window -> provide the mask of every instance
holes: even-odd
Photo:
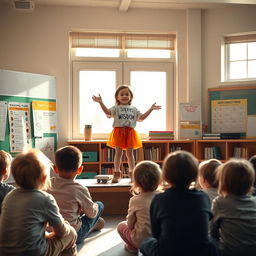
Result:
[[[256,34],[251,35],[235,36],[225,37],[226,53],[226,80],[247,80],[256,79]]]
[[[163,107],[160,111],[153,111],[149,117],[142,122],[137,123],[136,130],[141,134],[142,138],[147,136],[149,130],[173,130],[174,89],[173,60],[171,57],[174,50],[174,36],[169,42],[163,42],[163,36],[154,38],[144,35],[136,38],[122,34],[121,37],[116,36],[110,40],[104,33],[104,39],[107,39],[107,49],[104,41],[98,39],[102,37],[97,34],[97,38],[89,40],[87,35],[79,36],[79,40],[74,37],[77,33],[71,35],[72,47],[71,51],[73,80],[72,113],[72,139],[83,139],[84,124],[93,124],[93,139],[105,139],[112,130],[113,119],[108,119],[100,107],[98,103],[92,101],[92,95],[101,95],[106,106],[111,108],[115,103],[114,94],[118,85],[123,84],[130,84],[134,94],[133,104],[143,113],[155,102]],[[137,51],[136,55],[131,55],[128,51]]]

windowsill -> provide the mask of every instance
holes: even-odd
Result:
[[[239,86],[254,85],[256,84],[256,79],[254,80],[242,80],[230,81],[220,82],[220,86],[232,86],[236,85]]]

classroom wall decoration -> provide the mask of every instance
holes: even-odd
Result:
[[[52,158],[57,146],[57,122],[56,99],[56,79],[52,76],[37,74],[5,70],[0,70],[0,148],[15,155],[18,152],[22,151],[23,148],[28,147],[34,147],[38,148],[46,154],[51,160]]]
[[[210,126],[211,132],[216,133],[241,133],[241,137],[252,138],[256,138],[256,86],[241,86],[237,87],[230,87],[212,88],[208,89],[209,96],[210,112]]]

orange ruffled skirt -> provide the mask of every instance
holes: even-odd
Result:
[[[109,137],[107,142],[107,146],[114,148],[117,147],[124,149],[124,150],[129,149],[137,149],[142,147],[142,143],[138,133],[136,132],[134,128],[128,127],[115,127],[112,131]]]

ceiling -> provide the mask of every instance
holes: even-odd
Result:
[[[221,7],[232,4],[256,4],[256,0],[34,0],[35,6],[40,5],[54,5],[71,6],[106,7],[115,8],[119,10],[125,12],[133,8],[143,8],[166,9],[179,9],[198,8],[205,9],[217,7]],[[13,1],[31,1],[29,0],[1,0],[6,3]]]

